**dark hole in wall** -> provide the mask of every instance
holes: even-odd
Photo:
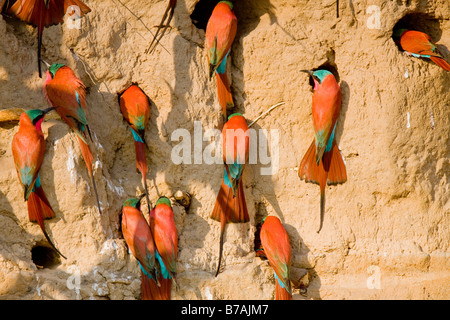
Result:
[[[201,0],[196,3],[196,4],[192,13],[190,16],[192,22],[198,29],[202,29],[206,31],[206,27],[213,10],[215,7],[221,0]]]
[[[340,78],[336,64],[335,64],[332,62],[326,62],[320,66],[316,69],[313,70],[323,69],[321,70],[326,70],[330,72],[334,75],[335,78],[338,83],[340,82]]]
[[[400,51],[404,51],[403,50],[397,40],[396,33],[397,30],[403,29],[419,31],[423,32],[427,34],[431,37],[433,41],[437,42],[441,38],[442,32],[439,21],[433,17],[429,15],[422,13],[409,13],[399,20],[394,26],[392,32],[392,38],[394,42],[397,46]]]
[[[264,260],[267,259],[265,255],[262,252],[263,247],[262,246],[260,236],[261,228],[263,223],[261,222],[256,225],[256,228],[254,242],[254,249],[257,256]]]
[[[31,249],[32,260],[36,267],[41,268],[51,268],[55,267],[61,263],[58,253],[52,248],[47,246],[38,244]]]
[[[312,71],[321,70],[326,70],[332,73],[338,83],[340,82],[340,78],[337,67],[333,62],[331,62],[328,61],[316,68],[312,69]],[[314,81],[312,77],[310,75],[309,80],[309,84],[310,84],[313,89],[314,87]]]
[[[263,202],[259,202],[255,204],[256,206],[255,224],[256,228],[254,240],[254,249],[257,256],[263,259],[266,259],[266,255],[262,254],[262,250],[263,248],[261,243],[260,234],[261,228],[264,222],[265,217],[267,217],[268,213],[265,206]]]

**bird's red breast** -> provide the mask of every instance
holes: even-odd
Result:
[[[128,206],[124,206],[122,209],[122,233],[127,244],[133,255],[140,261],[144,268],[147,268],[149,264],[153,267],[154,261],[155,246],[149,225],[140,211],[134,207]],[[150,252],[153,257],[153,261],[147,262],[149,255]]]
[[[249,155],[249,129],[247,123],[245,119],[242,115],[236,114],[238,115],[231,115],[229,119],[225,124],[223,128],[222,134],[223,144],[223,158],[225,163],[227,163],[227,158],[236,161],[238,160],[242,163],[246,163],[248,159]]]
[[[270,264],[280,279],[289,281],[289,270],[291,263],[291,248],[288,235],[278,217],[272,216],[268,216],[265,220],[260,233],[261,243],[264,249],[264,252],[268,259]]]
[[[338,117],[341,106],[342,97],[339,84],[336,81],[333,75],[327,75],[321,84],[316,85],[312,99],[312,110],[314,130],[317,133],[322,130],[328,132],[326,144],[331,134]]]
[[[22,181],[23,175],[20,169],[29,168],[30,171],[28,175],[31,177],[30,181],[35,181],[44,158],[45,150],[45,142],[43,134],[40,128],[40,123],[36,124],[39,128],[35,127],[25,112],[20,117],[19,128],[18,132],[14,135],[12,142],[12,151],[16,169],[19,177],[23,184],[27,184],[26,181]]]
[[[413,53],[425,55],[439,56],[439,54],[435,52],[436,48],[435,44],[432,41],[430,36],[422,32],[413,30],[406,30],[402,35],[400,39],[400,44],[403,50]]]

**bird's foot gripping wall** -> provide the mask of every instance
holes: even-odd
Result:
[[[293,299],[448,299],[450,295],[450,187],[449,183],[450,119],[450,74],[429,60],[406,55],[394,40],[395,31],[403,27],[428,33],[446,60],[450,60],[450,9],[447,1],[339,1],[339,18],[334,1],[236,0],[233,8],[238,21],[236,35],[228,57],[227,71],[234,103],[227,113],[242,113],[249,124],[272,106],[280,104],[251,126],[257,157],[247,164],[242,178],[250,222],[226,225],[221,272],[215,277],[219,252],[220,223],[210,218],[224,173],[223,161],[214,156],[214,139],[224,123],[214,78],[209,78],[205,31],[214,0],[178,0],[168,29],[153,50],[147,50],[169,1],[111,0],[84,0],[91,10],[83,17],[45,28],[42,43],[42,58],[49,63],[63,63],[70,67],[87,87],[86,116],[91,130],[95,177],[102,214],[98,211],[96,199],[75,133],[52,110],[41,125],[46,141],[45,153],[39,177],[56,217],[44,223],[51,239],[67,259],[60,257],[49,245],[37,224],[29,221],[23,191],[14,166],[11,141],[18,130],[19,115],[28,109],[46,109],[49,105],[43,93],[44,79],[37,74],[36,29],[5,12],[0,19],[0,299],[140,299],[141,277],[137,261],[130,252],[122,235],[120,215],[124,200],[143,194],[141,175],[136,172],[135,148],[130,127],[122,117],[117,95],[135,82],[150,97],[150,118],[145,136],[150,201],[154,204],[161,195],[171,198],[179,240],[176,269],[178,289],[172,288],[172,299],[274,299],[276,282],[269,262],[255,255],[259,226],[267,214],[279,217],[289,237],[292,250],[291,278]],[[317,234],[320,216],[319,187],[298,178],[298,166],[314,137],[311,103],[313,94],[308,75],[300,71],[322,68],[332,71],[341,88],[342,102],[334,136],[346,164],[347,182],[326,188],[326,203],[322,230]],[[145,197],[141,211],[149,217]]]

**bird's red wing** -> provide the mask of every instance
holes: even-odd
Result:
[[[176,227],[173,220],[173,214],[166,211],[173,210],[165,204],[161,204],[154,210],[158,210],[160,212],[152,211],[150,222],[152,232],[158,252],[167,268],[172,273],[176,271],[176,261],[178,245],[178,240]]]
[[[20,19],[28,23],[38,27],[42,18],[45,27],[61,23],[63,22],[63,18],[69,6],[77,6],[80,10],[79,14],[81,16],[91,11],[91,9],[82,2],[78,0],[48,0],[48,8],[43,0],[17,0],[9,10],[9,11]]]
[[[400,44],[403,49],[408,52],[417,54],[434,56],[438,57],[442,57],[437,49],[436,44],[432,40],[430,36],[424,33],[416,31],[406,31],[402,36],[400,40]]]
[[[273,223],[269,220],[267,225],[262,227],[261,234],[261,242],[264,248],[264,251],[274,271],[281,280],[285,281],[289,281],[289,267],[291,263],[291,249],[288,236],[281,223]]]

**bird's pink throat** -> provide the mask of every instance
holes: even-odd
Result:
[[[313,77],[314,84],[314,88],[312,89],[316,90],[319,86],[319,82],[315,79]]]
[[[42,119],[38,120],[38,121],[35,126],[36,130],[40,132],[42,132],[42,130],[41,125],[44,119],[43,117]]]
[[[52,80],[52,76],[50,72],[48,70],[46,73],[45,85],[46,84]]]

